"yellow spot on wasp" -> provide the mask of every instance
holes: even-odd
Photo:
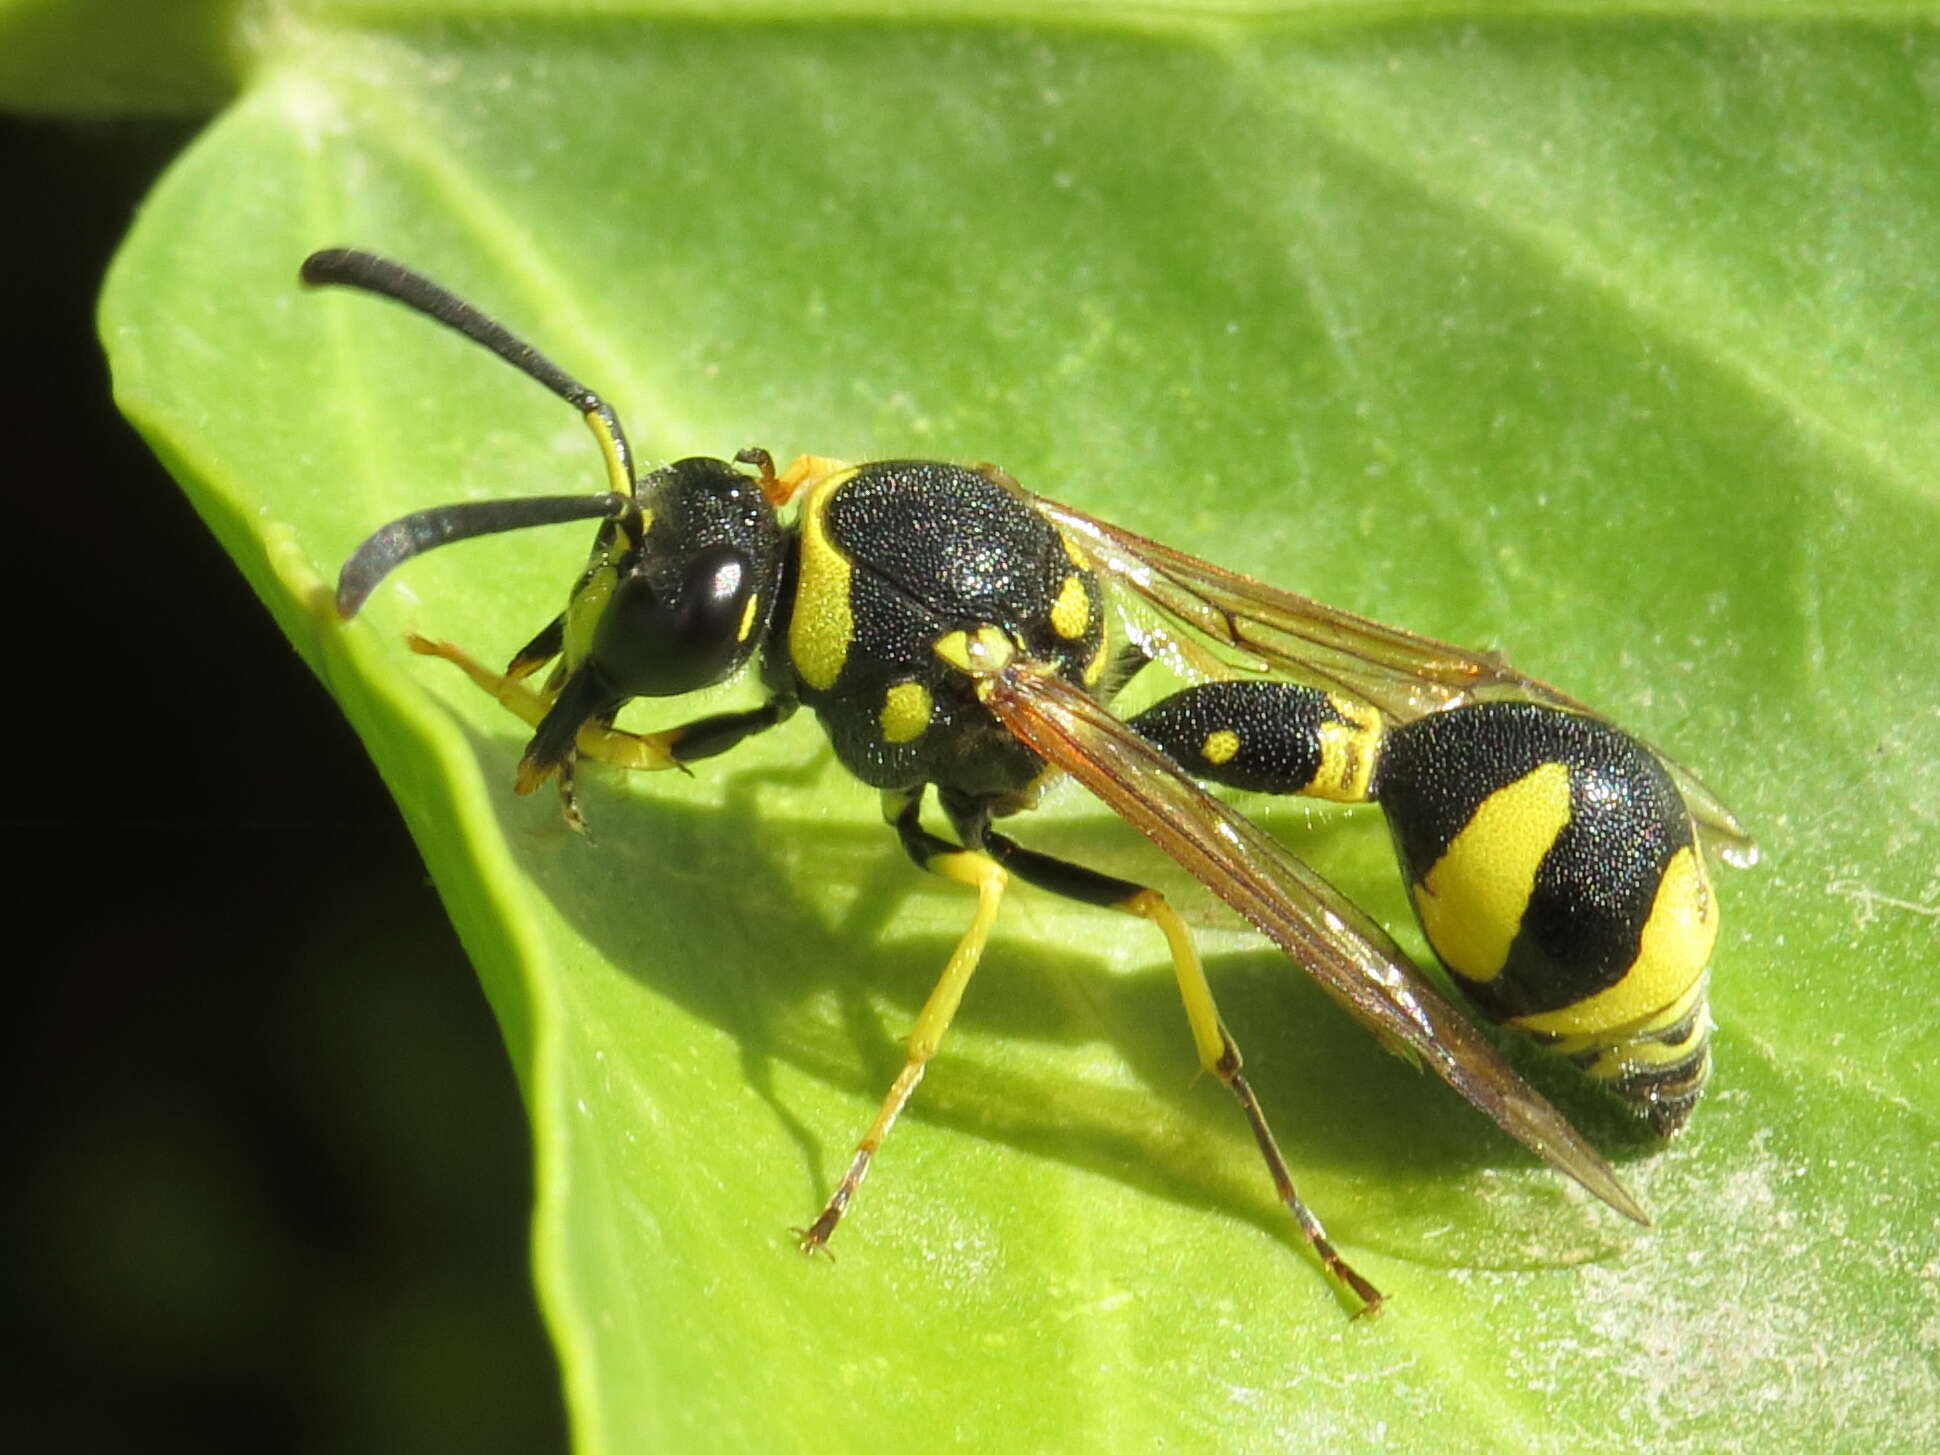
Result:
[[[1067,640],[1075,640],[1083,636],[1090,622],[1090,605],[1083,578],[1076,574],[1065,576],[1059,595],[1050,612],[1051,625],[1058,635]]]
[[[789,621],[789,652],[800,676],[811,689],[826,690],[834,684],[846,660],[854,635],[851,595],[854,574],[851,563],[829,535],[825,519],[827,505],[852,471],[825,479],[803,505],[799,525],[799,552],[800,572],[796,602]]]
[[[576,665],[590,655],[598,622],[618,583],[618,572],[609,560],[589,570],[583,584],[574,594],[567,608],[563,645],[565,660],[570,665]]]
[[[1015,653],[1015,648],[1000,628],[986,623],[970,631],[959,629],[945,634],[933,643],[932,650],[950,666],[970,676],[986,676],[1001,670]]]
[[[1312,782],[1300,791],[1307,795],[1333,801],[1351,803],[1364,802],[1385,729],[1378,711],[1349,699],[1330,695],[1327,702],[1342,721],[1323,721],[1316,730],[1322,759]]]
[[[1686,846],[1667,865],[1641,935],[1637,958],[1620,981],[1574,1005],[1517,1019],[1512,1024],[1539,1032],[1582,1034],[1634,1027],[1641,1033],[1673,1024],[1700,988],[1703,972],[1714,946],[1718,926],[1714,900],[1695,848]]]
[[[1217,765],[1230,761],[1238,752],[1241,746],[1239,735],[1231,729],[1219,729],[1208,735],[1201,746],[1201,756],[1209,763]]]
[[[1552,761],[1487,797],[1414,892],[1420,922],[1436,953],[1451,970],[1474,982],[1486,982],[1501,972],[1532,893],[1539,867],[1571,817],[1569,769]]]
[[[890,743],[908,742],[921,735],[928,725],[932,708],[931,694],[920,682],[909,681],[893,685],[886,691],[879,718],[882,735]]]

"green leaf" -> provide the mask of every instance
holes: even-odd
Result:
[[[240,45],[249,27],[237,23],[248,12],[244,0],[160,0],[157,4],[126,0],[0,0],[0,107],[75,116],[121,112],[200,113],[234,95]]]
[[[159,187],[113,272],[102,316],[121,399],[358,727],[409,818],[503,1024],[536,1128],[536,1275],[585,1449],[1220,1448],[1920,1448],[1939,1442],[1935,968],[1940,936],[1936,273],[1940,37],[1926,21],[1722,18],[1708,7],[1551,6],[1503,17],[1327,6],[1243,16],[1075,7],[1062,22],[658,18],[646,4],[587,13],[366,4],[260,31],[248,89]],[[1350,1321],[1275,1206],[1237,1113],[1194,1063],[1162,947],[1149,928],[1018,890],[947,1044],[823,1264],[797,1257],[786,1229],[813,1216],[900,1061],[899,1042],[969,912],[961,891],[914,874],[806,717],[687,777],[590,783],[591,843],[509,788],[522,730],[449,670],[403,650],[412,628],[501,660],[562,605],[585,545],[571,528],[482,541],[410,564],[348,628],[327,613],[327,583],[364,533],[406,510],[463,498],[598,487],[597,461],[572,411],[471,346],[393,307],[295,286],[306,252],[348,242],[406,258],[505,320],[615,402],[645,455],[772,450],[997,460],[1045,492],[1242,569],[1437,636],[1493,644],[1697,766],[1762,839],[1765,864],[1723,877],[1715,1088],[1686,1137],[1651,1157],[1581,1088],[1523,1059],[1608,1146],[1657,1222],[1632,1230],[1540,1169],[1444,1088],[1384,1055],[1283,961],[1235,933],[1207,935],[1211,976],[1306,1195],[1393,1304],[1378,1321]],[[1407,914],[1376,822],[1260,804],[1262,817],[1392,925]],[[1019,828],[1032,844],[1122,870],[1129,832],[1073,794]]]

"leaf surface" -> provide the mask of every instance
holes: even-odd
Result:
[[[1749,8],[1540,6],[1520,12],[1152,7],[1131,21],[1082,5],[1037,25],[964,7],[949,20],[704,18],[678,7],[356,4],[256,12],[244,92],[159,187],[114,269],[101,316],[121,399],[364,736],[410,821],[503,1024],[536,1128],[536,1275],[584,1449],[1257,1449],[1428,1442],[1441,1449],[1911,1449],[1936,1442],[1940,896],[1936,324],[1940,39],[1914,8],[1798,24]],[[509,324],[615,402],[643,456],[772,451],[994,460],[1046,493],[1248,572],[1439,637],[1493,645],[1698,767],[1762,839],[1764,865],[1722,877],[1715,1087],[1686,1137],[1653,1156],[1568,1079],[1523,1062],[1608,1149],[1657,1222],[1633,1231],[1547,1175],[1441,1086],[1383,1055],[1290,966],[1239,934],[1207,935],[1212,980],[1306,1196],[1393,1305],[1378,1321],[1351,1322],[1282,1220],[1235,1109],[1195,1067],[1161,943],[1146,927],[1017,890],[950,1039],[839,1234],[834,1267],[798,1258],[786,1231],[819,1208],[900,1060],[899,1042],[970,910],[959,890],[915,875],[806,716],[687,777],[588,784],[593,843],[567,836],[550,801],[510,794],[519,725],[400,637],[412,629],[503,659],[561,606],[585,547],[577,527],[482,541],[411,563],[345,628],[321,604],[339,563],[383,520],[444,501],[599,486],[598,462],[572,412],[475,348],[377,300],[297,289],[300,258],[341,243],[409,260]],[[1419,949],[1377,820],[1255,802],[1263,819]],[[1073,794],[1018,827],[1029,843],[1125,872],[1130,832]]]

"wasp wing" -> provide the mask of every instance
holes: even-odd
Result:
[[[1280,947],[1334,998],[1384,1039],[1406,1047],[1506,1131],[1618,1211],[1642,1223],[1646,1217],[1602,1158],[1539,1093],[1527,1085],[1471,1023],[1431,986],[1385,931],[1318,875],[1245,817],[1204,791],[1159,750],[1130,730],[1094,699],[1040,663],[1016,659],[979,684],[984,702],[1012,734],[1049,763],[1066,771]]]
[[[1587,707],[1559,690],[1512,667],[1497,653],[1480,653],[1388,625],[1258,581],[1042,497],[1032,497],[1039,511],[1083,546],[1097,570],[1153,607],[1167,621],[1178,623],[1237,654],[1242,671],[1279,672],[1370,703],[1398,722],[1484,698],[1516,698],[1592,715]],[[1756,850],[1749,835],[1727,806],[1689,770],[1659,750],[1649,748],[1673,776],[1696,821],[1711,832],[1728,863],[1755,863]],[[1133,635],[1148,652],[1179,667],[1189,676],[1231,675],[1232,668],[1189,640],[1133,624]]]

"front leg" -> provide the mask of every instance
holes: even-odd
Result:
[[[417,654],[441,658],[459,667],[476,685],[528,725],[537,729],[552,706],[552,696],[534,689],[518,678],[492,671],[456,645],[408,633],[405,643]],[[647,735],[620,730],[594,720],[580,726],[575,743],[577,754],[633,771],[658,771],[681,766],[671,746],[681,729],[675,728]],[[537,783],[521,783],[521,791],[530,791]]]
[[[754,734],[787,720],[798,706],[793,695],[779,694],[757,708],[731,713],[715,714],[646,735],[619,729],[596,716],[579,725],[572,750],[554,767],[567,821],[579,832],[585,829],[574,800],[572,768],[577,758],[587,758],[631,771],[660,771],[724,753]],[[556,693],[531,688],[516,672],[495,673],[454,644],[411,634],[405,638],[413,652],[446,660],[459,667],[472,681],[525,723],[537,729],[553,706]],[[546,775],[522,773],[516,787],[521,794],[534,790]]]

